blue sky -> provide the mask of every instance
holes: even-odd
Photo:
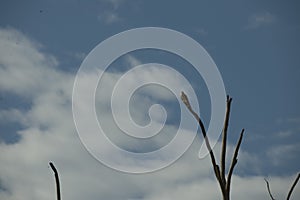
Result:
[[[300,120],[299,95],[300,76],[299,37],[300,33],[299,12],[300,5],[299,1],[235,0],[229,2],[201,0],[182,1],[102,0],[26,1],[2,0],[0,8],[0,156],[0,199],[53,199],[52,175],[47,166],[48,160],[53,160],[58,166],[63,178],[64,199],[148,199],[196,199],[203,195],[209,199],[216,199],[219,194],[210,165],[209,159],[197,160],[197,153],[202,137],[197,137],[189,150],[174,164],[160,171],[142,175],[124,174],[108,168],[94,160],[81,144],[75,128],[72,116],[72,89],[75,76],[84,58],[94,47],[107,38],[125,30],[141,27],[162,27],[176,30],[189,36],[201,44],[214,60],[222,76],[227,93],[233,97],[232,111],[229,137],[230,148],[236,142],[240,129],[245,127],[245,135],[233,185],[233,197],[247,199],[268,199],[263,178],[268,176],[276,198],[283,198],[300,166]],[[144,114],[152,103],[162,103],[168,113],[166,135],[155,138],[150,142],[134,140],[130,141],[118,132],[105,106],[107,99],[99,98],[98,116],[107,130],[116,130],[109,137],[122,147],[142,152],[162,146],[174,136],[170,133],[173,127],[178,127],[178,104],[169,92],[162,89],[155,92],[144,87],[145,91],[136,97],[132,114],[139,124],[148,124],[148,116]],[[143,50],[125,55],[112,64],[107,74],[104,90],[109,90],[124,71],[138,64],[153,62],[166,64],[175,68],[190,80],[200,100],[201,114],[207,126],[210,114],[210,105],[208,93],[204,83],[200,76],[196,75],[187,62],[169,53],[151,50]],[[294,199],[300,198],[299,190],[295,190]],[[84,187],[77,184],[82,179]],[[245,197],[245,191],[250,197]]]

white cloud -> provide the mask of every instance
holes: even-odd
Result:
[[[125,56],[126,60],[131,67],[134,67],[142,64],[142,62],[133,56],[131,55],[127,55]]]
[[[297,144],[284,144],[275,146],[268,149],[267,154],[269,157],[273,165],[277,166],[286,164],[288,162],[284,162],[288,160],[292,161],[292,160],[297,158],[298,157],[294,155],[298,155],[299,151],[299,143],[295,143]]]
[[[14,109],[2,110],[0,110],[0,120],[6,122],[16,122],[24,124],[26,120],[24,117],[24,115],[20,110],[16,109],[12,108]]]
[[[120,16],[118,11],[121,5],[124,4],[125,0],[98,0],[101,2],[106,3],[112,6],[112,8],[107,9],[99,14],[97,17],[98,20],[105,23],[106,24],[112,24],[123,20],[122,19]]]
[[[276,17],[272,14],[268,12],[261,12],[263,13],[258,13],[251,15],[248,19],[248,23],[245,28],[248,29],[254,29],[258,28],[262,26],[268,25],[274,23],[276,21]]]
[[[22,130],[17,132],[23,136],[19,143],[11,144],[0,143],[0,182],[2,189],[0,189],[0,199],[7,200],[23,199],[40,200],[49,200],[55,198],[55,187],[52,171],[47,167],[48,161],[53,161],[59,170],[62,187],[62,199],[78,200],[83,199],[93,200],[100,199],[142,199],[146,200],[171,199],[196,199],[203,198],[209,200],[220,198],[220,193],[211,168],[209,158],[198,160],[197,155],[200,141],[196,140],[184,156],[171,166],[158,172],[139,175],[124,174],[105,167],[89,155],[80,142],[72,119],[71,104],[71,95],[74,76],[58,69],[58,62],[54,57],[41,51],[41,47],[18,31],[13,29],[0,29],[0,90],[16,94],[20,98],[29,98],[33,105],[27,110],[22,112],[16,108],[9,108],[0,111],[0,119],[6,118],[10,121],[19,121],[27,126]],[[242,177],[234,176],[233,181],[233,199],[268,199],[263,177]],[[280,197],[285,194],[288,188],[282,186],[290,185],[294,177],[269,177],[272,188],[276,197]],[[103,119],[109,121],[108,111],[105,106],[109,100],[107,96],[100,96],[101,98],[98,105]],[[109,90],[121,74],[107,73],[105,82],[107,86],[103,90]],[[300,199],[299,190],[296,189],[293,198]],[[150,73],[157,74],[155,70],[145,73],[146,78]],[[243,157],[243,152],[239,155]]]
[[[116,13],[118,12],[112,11],[106,11],[104,12],[99,15],[98,16],[98,20],[103,22],[107,24],[110,24],[118,22],[122,20],[122,18]]]
[[[289,130],[285,130],[287,131],[279,131],[277,134],[277,136],[281,138],[285,138],[289,137],[293,135],[293,131]]]
[[[41,92],[50,82],[54,82],[61,79],[60,74],[56,72],[56,67],[58,64],[57,60],[52,56],[45,56],[40,50],[42,46],[35,42],[25,37],[19,32],[13,29],[1,29],[0,36],[0,89],[2,90],[11,92],[19,95],[28,96],[26,97],[33,95],[39,91]]]
[[[70,57],[75,59],[79,61],[83,61],[84,59],[87,55],[86,53],[82,52],[67,52],[66,55],[70,56]]]

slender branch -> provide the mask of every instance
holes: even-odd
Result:
[[[227,138],[227,133],[229,121],[230,112],[231,106],[232,98],[230,98],[227,94],[227,108],[225,118],[223,130],[222,146],[221,155],[221,176],[224,184],[226,184],[225,173],[225,164],[226,156]]]
[[[289,200],[292,193],[296,185],[299,180],[300,176],[300,174],[299,172],[293,184],[288,193],[287,200]]]
[[[268,192],[271,199],[271,200],[275,200],[271,193],[270,186],[269,185],[269,181],[268,183],[267,179],[264,179],[266,183]]]
[[[234,168],[237,163],[237,159],[239,150],[242,140],[244,132],[244,129],[242,129],[239,139],[236,146],[234,154],[232,160],[228,175],[227,177],[226,190],[228,193],[229,196],[230,188],[231,180]]]
[[[198,122],[202,132],[202,134],[204,138],[206,146],[209,152],[215,175],[220,185],[223,195],[225,195],[225,189],[221,176],[219,167],[216,162],[215,157],[213,152],[208,138],[206,132],[204,125],[202,121],[198,115],[192,108],[188,99],[188,98],[184,92],[181,92],[181,98],[183,102],[186,106],[190,112],[191,112]]]
[[[53,163],[51,161],[49,164],[54,173],[55,177],[56,184],[57,196],[57,200],[61,200],[60,187],[59,178],[58,173]]]

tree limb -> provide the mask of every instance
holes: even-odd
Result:
[[[222,146],[221,155],[221,176],[224,184],[226,184],[225,173],[225,166],[226,156],[227,138],[227,133],[229,121],[230,111],[231,106],[232,98],[230,98],[227,94],[227,106],[225,118],[223,130]]]
[[[228,175],[227,177],[226,190],[228,193],[229,196],[230,188],[231,180],[234,168],[237,163],[237,158],[239,150],[242,140],[244,132],[244,129],[242,129],[239,139],[236,146],[234,154],[232,160]]]
[[[54,173],[55,177],[56,184],[57,196],[57,200],[61,200],[60,187],[59,178],[58,173],[53,163],[51,161],[49,164]]]
[[[222,193],[224,196],[226,192],[225,189],[221,176],[219,167],[216,162],[215,157],[213,152],[208,138],[206,132],[204,125],[202,121],[198,115],[192,108],[188,99],[188,98],[184,92],[181,92],[181,98],[183,102],[196,119],[201,129],[202,134],[204,138],[206,146],[209,152],[215,175],[220,185],[222,192]]]
[[[268,183],[267,179],[264,179],[266,183],[268,192],[271,199],[271,200],[275,200],[271,193],[270,186],[269,185],[269,181]]]
[[[300,176],[300,174],[299,172],[293,184],[288,193],[287,200],[289,200],[292,193],[296,185],[299,180]]]

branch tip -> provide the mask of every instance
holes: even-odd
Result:
[[[58,172],[53,163],[51,162],[49,162],[49,164],[54,173],[56,185],[57,195],[57,200],[61,200],[60,187]]]
[[[264,179],[266,183],[268,192],[271,199],[271,200],[275,200],[273,196],[272,195],[270,188],[269,183],[265,177]]]

